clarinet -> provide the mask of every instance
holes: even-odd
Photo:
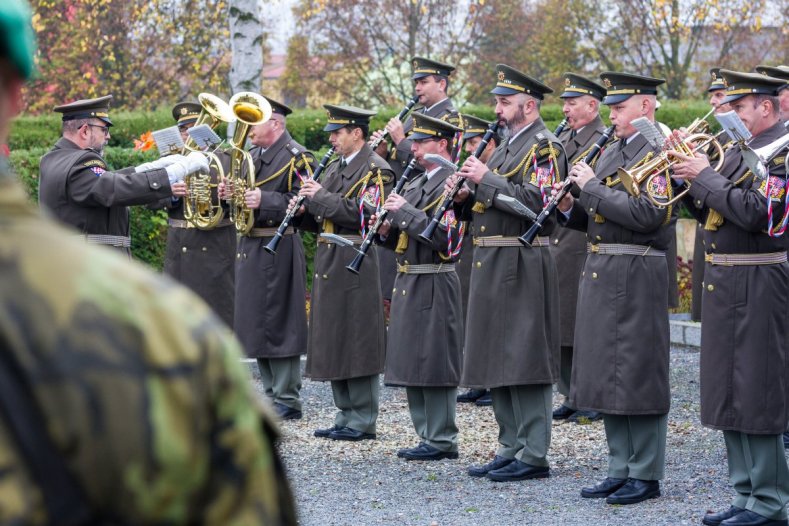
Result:
[[[359,270],[370,247],[373,243],[374,237],[388,215],[388,210],[382,209],[378,214],[375,222],[368,231],[359,248],[355,257],[345,268],[355,274],[359,274]],[[414,158],[407,166],[392,192],[399,195],[407,182],[416,164],[416,158]]]
[[[400,112],[397,117],[398,120],[403,121],[412,108],[417,103],[419,99],[419,95],[414,95],[413,97]],[[372,141],[369,145],[373,150],[385,139],[389,132],[385,128],[381,135],[376,139]]]
[[[568,119],[564,118],[559,124],[555,130],[554,135],[558,137],[559,133],[560,135],[568,123]]]
[[[533,242],[542,226],[544,222],[554,211],[563,197],[568,193],[572,185],[572,181],[568,178],[563,182],[561,187],[545,206],[534,221],[531,227],[518,239],[524,246],[531,247]],[[615,126],[611,126],[605,130],[602,135],[587,154],[581,161],[587,164],[590,163],[608,141],[613,133]]]
[[[436,229],[441,219],[446,211],[451,205],[455,197],[460,190],[464,182],[463,178],[458,178],[456,183],[440,204],[427,227],[419,235],[420,238],[428,242],[431,242]],[[490,125],[477,148],[473,154],[473,156],[478,158],[484,151],[492,137],[497,131],[499,126],[498,121]]]
[[[277,246],[283,237],[286,230],[290,225],[297,211],[306,199],[304,196],[298,196],[297,200],[294,206],[289,209],[277,230],[274,236],[264,248],[270,254],[276,254]],[[312,177],[313,180],[317,179],[325,168],[334,153],[335,149],[331,147],[321,160]]]

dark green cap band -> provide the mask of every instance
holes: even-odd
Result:
[[[31,14],[27,2],[23,0],[1,0],[0,5],[0,56],[9,59],[23,78],[27,79],[32,76],[34,64],[33,57],[35,50],[35,44],[31,21]]]

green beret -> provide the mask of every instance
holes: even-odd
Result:
[[[35,45],[33,32],[31,24],[31,14],[27,2],[23,0],[1,0],[0,5],[0,56],[9,59],[24,79],[30,78],[33,72]]]

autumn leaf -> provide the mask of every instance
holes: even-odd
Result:
[[[155,142],[151,130],[142,134],[139,139],[134,139],[134,150],[141,151],[147,151],[151,149],[155,146]]]

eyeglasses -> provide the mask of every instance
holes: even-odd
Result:
[[[102,130],[105,137],[109,135],[109,126],[104,126],[92,124],[90,124],[89,123],[85,125],[92,127],[99,128]]]

